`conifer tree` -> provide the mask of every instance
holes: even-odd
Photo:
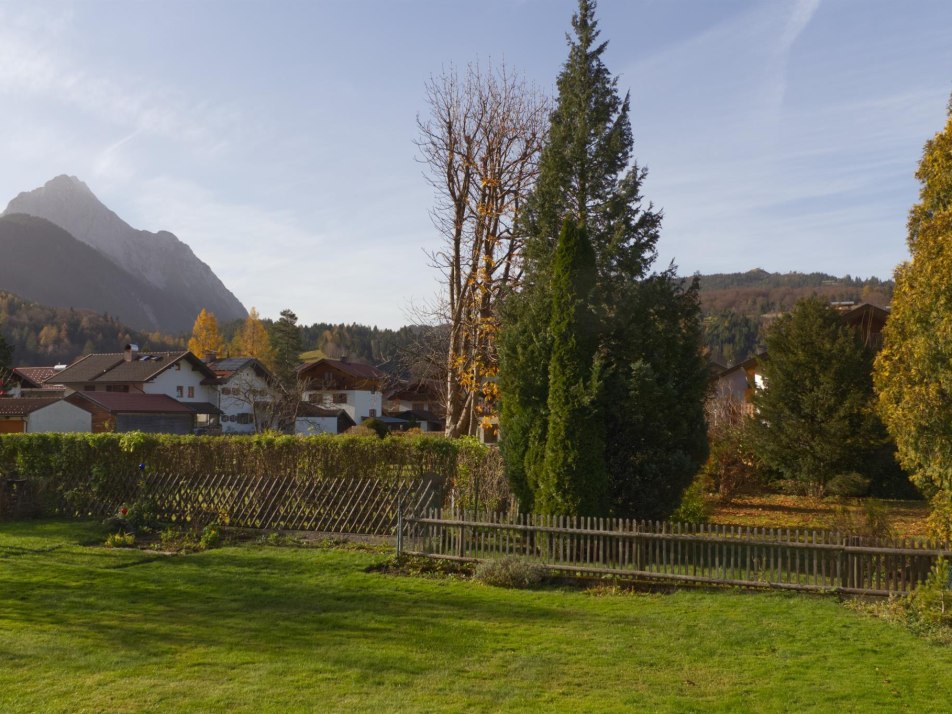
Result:
[[[834,477],[856,472],[869,479],[887,440],[885,431],[873,408],[872,371],[872,352],[864,346],[858,333],[843,321],[839,313],[818,297],[799,301],[791,312],[781,317],[771,326],[766,337],[767,355],[762,364],[765,388],[755,395],[758,417],[754,425],[759,457],[771,468],[787,479],[799,481],[819,495]]]
[[[510,481],[523,509],[532,509],[542,476],[551,420],[548,375],[553,353],[553,335],[545,329],[558,233],[565,217],[572,217],[584,228],[595,252],[596,278],[591,301],[605,383],[614,385],[600,399],[607,447],[612,510],[619,515],[656,515],[671,511],[705,455],[703,401],[707,377],[700,351],[699,310],[696,285],[685,289],[670,268],[660,275],[648,278],[660,230],[661,214],[642,198],[641,188],[647,172],[634,161],[628,97],[622,98],[602,59],[607,43],[599,42],[594,0],[580,0],[569,41],[569,55],[558,78],[558,96],[540,161],[539,178],[525,209],[521,226],[525,239],[523,289],[506,300],[500,344],[501,445]],[[660,465],[648,460],[660,453],[665,457]],[[649,501],[653,493],[665,495],[663,502]],[[648,483],[664,484],[659,490],[645,487]]]
[[[595,254],[584,232],[572,220],[565,220],[553,263],[551,314],[549,329],[552,341],[548,386],[548,427],[543,466],[535,500],[539,513],[596,515],[606,511],[607,481],[604,460],[604,425],[599,421],[597,404],[598,372],[596,361],[598,330],[590,304],[595,282]]]
[[[952,103],[944,129],[926,143],[916,175],[921,184],[919,202],[911,209],[908,224],[908,243],[911,259],[897,268],[890,316],[884,330],[884,346],[877,358],[874,373],[881,415],[897,445],[900,462],[911,474],[911,478],[924,492],[935,494],[933,526],[936,536],[952,538],[952,401],[948,398],[952,390]]]
[[[274,352],[274,374],[286,388],[290,386],[295,382],[295,370],[298,365],[301,348],[301,328],[297,325],[298,317],[291,309],[285,309],[280,314],[280,319],[272,325],[271,342]]]
[[[207,311],[203,308],[197,317],[193,327],[192,336],[188,341],[188,350],[201,359],[205,358],[206,354],[213,352],[220,355],[222,354],[224,343],[218,328],[217,320],[214,314]]]

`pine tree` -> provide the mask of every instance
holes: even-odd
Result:
[[[839,313],[828,304],[815,297],[797,303],[792,311],[778,319],[771,327],[766,336],[767,355],[762,364],[765,387],[754,398],[759,415],[754,426],[759,457],[784,478],[799,481],[819,495],[834,477],[855,472],[870,478],[870,469],[886,439],[885,430],[875,414],[871,373],[873,356],[854,329],[844,323]]]
[[[271,342],[274,352],[274,374],[284,386],[290,386],[294,381],[301,351],[301,329],[297,323],[298,319],[295,313],[289,309],[285,309],[280,314],[280,319],[272,325]]]
[[[537,511],[541,513],[596,515],[606,511],[607,481],[604,460],[604,427],[597,412],[598,369],[596,363],[598,332],[590,304],[595,282],[595,254],[584,232],[572,220],[565,220],[554,259],[550,327],[552,342],[548,387],[548,427],[543,466],[536,496]]]
[[[202,359],[209,353],[222,354],[224,344],[218,329],[217,320],[214,314],[207,311],[203,308],[197,317],[193,327],[192,336],[187,344],[190,352]]]
[[[699,311],[696,286],[685,289],[675,277],[673,266],[659,276],[648,278],[660,230],[661,214],[642,200],[641,187],[647,173],[633,161],[628,97],[619,98],[616,80],[601,61],[607,44],[599,41],[594,1],[580,0],[569,43],[569,56],[558,79],[559,94],[541,159],[538,182],[526,205],[521,228],[525,234],[525,271],[522,290],[505,301],[500,342],[501,446],[511,484],[523,508],[531,510],[542,473],[550,425],[549,368],[553,353],[553,335],[539,326],[546,325],[555,248],[562,221],[570,216],[583,226],[595,251],[596,275],[592,304],[605,380],[615,385],[602,398],[612,497],[611,509],[620,515],[640,515],[671,510],[705,454],[702,400],[708,379],[700,353]],[[623,496],[631,482],[665,482],[662,491],[676,496],[660,505]],[[661,382],[659,413],[647,418],[654,405],[641,400],[652,396],[643,392],[648,378]],[[643,455],[666,454],[662,465],[648,464]],[[638,488],[633,493],[650,494],[652,489]],[[676,322],[662,324],[658,315]]]
[[[232,344],[231,351],[235,356],[242,356],[253,357],[270,369],[274,368],[274,356],[268,332],[255,307],[251,307],[249,314],[236,334]]]
[[[897,444],[899,458],[915,483],[925,491],[935,493],[933,526],[937,536],[952,537],[952,402],[948,396],[952,391],[952,103],[950,99],[950,111],[944,129],[927,142],[916,175],[921,184],[919,201],[911,210],[908,223],[908,245],[912,260],[897,267],[891,313],[884,331],[884,346],[876,359],[875,378],[881,416]]]

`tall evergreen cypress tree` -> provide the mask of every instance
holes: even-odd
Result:
[[[623,100],[602,59],[607,43],[599,42],[594,0],[580,0],[578,12],[573,16],[568,58],[558,79],[559,96],[541,159],[539,180],[527,204],[521,228],[526,236],[524,286],[505,304],[500,349],[500,369],[502,448],[510,480],[523,508],[532,509],[544,471],[545,451],[551,420],[548,377],[553,356],[553,334],[545,329],[557,235],[564,217],[574,217],[585,229],[595,252],[596,278],[592,299],[593,321],[597,326],[607,388],[599,406],[604,414],[613,511],[628,515],[656,515],[671,511],[705,453],[702,400],[706,386],[706,370],[700,355],[699,311],[696,285],[685,290],[671,269],[648,279],[660,230],[661,214],[643,200],[640,189],[647,173],[633,161],[628,95]],[[663,455],[659,466],[646,460]]]
[[[551,315],[549,327],[552,343],[548,385],[548,426],[543,465],[537,489],[536,508],[541,513],[595,515],[606,512],[607,476],[604,461],[604,427],[597,415],[598,368],[595,363],[598,346],[598,328],[589,302],[595,285],[595,253],[584,232],[572,221],[567,219],[564,224],[554,258],[552,285]]]

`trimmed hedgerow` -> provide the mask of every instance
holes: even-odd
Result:
[[[143,468],[155,473],[281,476],[304,478],[353,478],[408,479],[430,474],[446,477],[455,491],[456,506],[497,508],[509,497],[497,451],[472,439],[448,439],[441,436],[411,435],[381,439],[375,436],[309,436],[263,435],[226,437],[182,436],[134,432],[121,434],[24,434],[0,435],[0,474],[17,474],[28,479],[42,479],[49,485],[70,484],[125,472],[134,478]]]

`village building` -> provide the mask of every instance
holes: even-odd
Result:
[[[366,418],[383,416],[383,399],[382,390],[388,375],[373,366],[348,361],[344,359],[338,360],[323,358],[297,368],[297,377],[304,384],[303,397],[304,401],[322,407],[343,409],[354,422],[358,424]]]

